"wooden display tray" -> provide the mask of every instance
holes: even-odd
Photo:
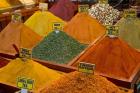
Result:
[[[134,84],[136,84],[136,83],[140,78],[140,68],[136,68],[133,73],[129,79],[126,79],[118,77],[113,77],[102,73],[94,72],[97,73],[102,76],[107,78],[108,80],[112,82],[118,86],[125,87],[123,88],[133,89],[134,88]],[[106,35],[104,35],[98,38],[90,45],[82,52],[70,62],[69,62],[68,66],[72,66],[76,61],[76,60],[82,56],[86,51],[88,51],[89,48],[96,44],[103,39]]]

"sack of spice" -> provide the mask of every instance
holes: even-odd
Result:
[[[81,52],[85,49],[86,46],[82,44],[81,44],[77,41],[69,36],[64,32],[60,31],[54,31],[52,32],[46,37],[36,46],[34,47],[32,51],[33,53],[33,57],[36,58],[44,60],[50,61],[61,64],[66,64],[79,54]]]
[[[140,51],[140,19],[136,18],[123,18],[119,20],[116,25],[119,26],[119,30],[120,34],[119,34],[121,38],[125,41],[131,46],[136,49],[139,49]]]
[[[32,48],[40,41],[41,41],[42,37],[41,37],[29,28],[22,23],[18,22],[10,22],[2,31],[0,34],[0,44],[1,42],[0,49],[0,53],[2,53],[12,55],[18,54],[17,53],[14,47],[13,48],[13,44],[17,46],[17,48],[21,48],[22,47],[31,49]]]
[[[90,10],[89,8],[89,15],[96,19],[101,23],[104,25],[113,25],[114,21],[116,21],[118,18],[120,14],[120,12],[116,9],[115,9],[111,6],[108,4],[104,4],[98,3],[94,5],[93,4]]]
[[[58,79],[61,77],[61,76],[62,75],[57,72],[53,70],[43,66],[40,64],[32,60],[28,60],[25,62],[19,58],[13,60],[11,60],[8,65],[0,69],[0,83],[13,86],[17,87],[17,79],[20,77],[26,78],[34,80],[34,86],[33,91],[36,91],[41,88],[47,84],[50,84],[53,80]]]
[[[59,79],[54,81],[51,85],[47,86],[40,91],[40,93],[124,93],[124,92],[120,90],[117,86],[112,83],[105,78],[98,75],[88,74],[77,72],[71,72],[73,73],[66,74]]]
[[[116,79],[125,81],[129,81],[131,77],[132,78],[133,78],[139,70],[140,66],[140,53],[131,47],[125,42],[122,40],[118,38],[111,38],[107,36],[103,38],[102,38],[95,44],[91,45],[87,50],[71,63],[71,65],[77,67],[78,63],[81,62],[85,62],[89,63],[96,64],[96,72],[101,74],[102,75]]]
[[[64,26],[65,24],[65,22],[61,19],[58,17],[57,17],[50,12],[47,12],[43,11],[45,12],[39,11],[35,12],[27,21],[26,19],[25,25],[29,27],[34,31],[41,36],[44,36],[49,35],[47,34],[53,31],[53,23],[58,22],[63,24]]]
[[[75,4],[70,0],[60,0],[50,8],[49,11],[55,15],[66,21],[68,21],[73,17],[75,12],[77,8]]]
[[[64,26],[64,30],[66,33],[80,42],[84,44],[89,44],[91,43],[99,37],[103,35],[104,35],[106,30],[104,26],[98,22],[99,21],[91,17],[86,13],[78,13],[78,14],[74,16],[71,20],[72,21],[70,21]]]

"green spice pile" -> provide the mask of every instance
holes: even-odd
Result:
[[[33,57],[36,58],[43,60],[51,61],[57,63],[62,64],[66,64],[79,54],[83,50],[85,49],[86,45],[81,44],[77,41],[71,37],[66,34],[65,32],[59,31],[53,31],[53,32],[48,35],[48,36],[44,38],[44,40],[40,42],[37,46],[33,48]]]
[[[136,18],[123,18],[119,21],[118,22],[116,25],[119,26],[120,32],[120,37],[125,41],[131,46],[134,48],[139,49],[140,49],[140,19]]]
[[[117,86],[112,83],[105,78],[98,75],[88,74],[77,72],[73,72],[68,74],[67,74],[63,76],[59,79],[54,81],[51,85],[46,86],[46,88],[42,89],[40,93],[124,93],[124,92],[120,90]]]

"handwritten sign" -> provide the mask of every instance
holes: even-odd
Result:
[[[79,72],[88,73],[93,74],[94,73],[95,65],[95,64],[86,63],[84,62],[80,62],[78,68]]]
[[[59,22],[54,22],[52,25],[52,27],[54,31],[57,30],[62,31],[63,29],[63,23]]]
[[[118,37],[119,33],[119,27],[117,26],[108,26],[110,25],[106,26],[107,30],[107,34],[108,36],[113,38],[114,37]]]
[[[31,59],[32,57],[32,51],[28,49],[24,48],[20,48],[20,58]]]
[[[78,5],[78,12],[88,12],[89,8],[89,5],[87,4],[83,5]]]
[[[135,9],[128,9],[124,10],[124,17],[127,18],[133,18],[137,17],[137,13]]]
[[[17,87],[21,89],[25,89],[32,90],[34,85],[34,80],[25,78],[23,77],[18,77],[17,83]]]

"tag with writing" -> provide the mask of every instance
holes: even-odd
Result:
[[[78,12],[88,12],[89,8],[89,5],[87,4],[83,5],[78,5]]]
[[[106,25],[107,30],[107,34],[108,36],[113,38],[114,37],[118,37],[119,33],[119,27],[117,26],[108,25],[107,27]]]
[[[135,9],[127,9],[125,10],[124,11],[124,18],[133,18],[137,17],[137,13]]]
[[[47,11],[48,9],[48,3],[39,3],[39,9],[41,9],[43,11]]]
[[[79,73],[80,72],[92,74],[94,73],[95,68],[95,64],[86,63],[84,62],[80,62],[78,66]]]

